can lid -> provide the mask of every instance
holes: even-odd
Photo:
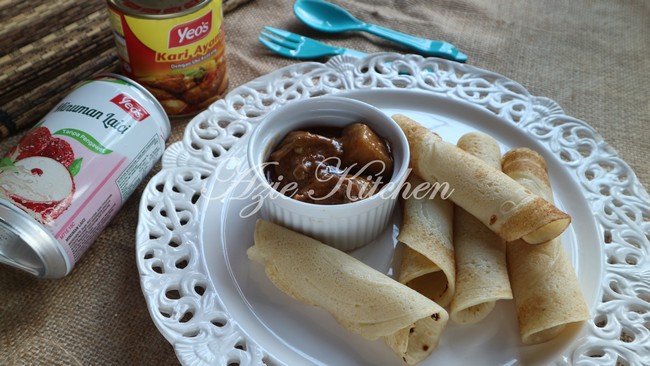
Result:
[[[0,262],[19,268],[39,277],[48,278],[62,278],[70,272],[72,265],[60,244],[51,233],[39,224],[30,216],[10,203],[0,199]]]
[[[110,4],[125,14],[138,17],[159,19],[177,17],[192,13],[197,10],[205,6],[211,2],[210,0],[108,0]]]

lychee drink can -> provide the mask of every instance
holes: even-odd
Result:
[[[171,129],[169,120],[160,103],[144,88],[137,83],[121,75],[103,74],[82,83],[61,101],[0,160],[0,261],[44,278],[60,278],[67,275],[161,157]]]

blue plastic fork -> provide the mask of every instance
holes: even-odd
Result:
[[[315,59],[327,56],[342,55],[348,55],[359,58],[368,55],[359,51],[338,47],[331,46],[301,35],[275,28],[265,26],[258,40],[268,48],[286,57],[298,59]]]

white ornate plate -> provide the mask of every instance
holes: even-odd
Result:
[[[180,361],[186,365],[398,365],[402,364],[383,343],[367,341],[342,329],[325,311],[298,303],[278,291],[267,279],[260,266],[247,260],[245,249],[252,244],[252,230],[256,216],[245,158],[247,135],[267,112],[294,100],[331,94],[364,100],[391,114],[398,112],[416,118],[452,142],[465,132],[479,130],[492,134],[504,147],[528,146],[542,153],[547,159],[558,205],[573,217],[573,223],[562,239],[570,254],[593,317],[582,326],[547,344],[524,348],[518,341],[513,303],[501,302],[487,320],[472,326],[449,325],[437,350],[420,365],[617,365],[650,365],[650,198],[629,168],[589,125],[566,115],[554,101],[530,95],[521,85],[498,74],[462,64],[412,55],[376,54],[360,60],[338,56],[326,63],[306,62],[283,68],[239,87],[195,117],[187,127],[184,138],[166,150],[161,171],[150,180],[142,196],[137,234],[137,260],[141,284],[154,323],[175,349]],[[385,273],[392,274],[392,258],[399,213],[391,227],[377,240],[352,254]]]

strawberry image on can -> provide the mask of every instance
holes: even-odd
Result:
[[[25,270],[39,277],[58,278],[68,274],[82,255],[94,241],[161,156],[170,133],[169,120],[160,103],[143,87],[130,79],[117,75],[108,74],[99,76],[82,84],[58,104],[0,160],[0,261]]]

